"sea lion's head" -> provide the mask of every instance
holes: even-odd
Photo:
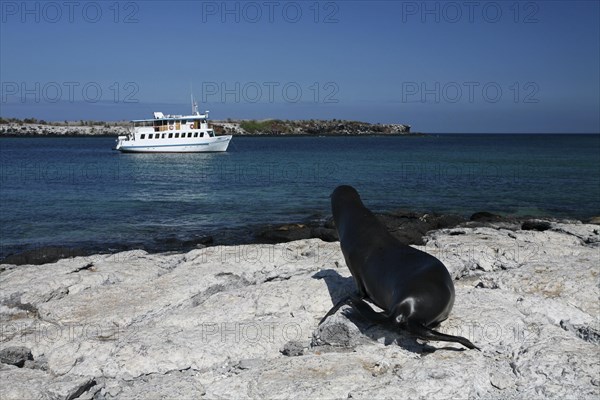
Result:
[[[340,185],[334,190],[330,196],[331,198],[332,212],[336,226],[338,226],[341,215],[344,211],[353,208],[364,207],[359,194],[354,187],[347,185]]]

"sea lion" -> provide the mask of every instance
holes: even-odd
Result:
[[[443,263],[431,255],[401,243],[389,233],[385,226],[364,206],[358,193],[353,187],[344,185],[336,188],[331,195],[332,211],[344,258],[358,289],[358,296],[349,296],[343,299],[331,309],[321,321],[337,311],[340,306],[349,302],[363,314],[367,309],[372,318],[376,313],[378,322],[387,321],[420,339],[453,342],[457,342],[470,349],[479,349],[466,338],[444,334],[430,329],[447,319],[454,303],[455,293],[452,278]],[[363,301],[368,300],[383,310],[383,313],[377,313]]]

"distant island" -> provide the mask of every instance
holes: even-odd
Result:
[[[211,125],[217,134],[230,134],[238,136],[354,136],[381,135],[414,135],[410,130],[410,125],[400,124],[388,124],[372,123],[334,119],[330,120],[284,120],[276,119],[254,120],[228,120],[210,120]],[[32,118],[21,119],[11,118],[0,118],[0,137],[49,136],[117,136],[127,134],[131,123],[127,121],[104,122],[100,121],[55,121],[49,122]]]

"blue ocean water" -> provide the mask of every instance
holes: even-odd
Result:
[[[0,138],[0,197],[1,255],[38,246],[113,243],[145,243],[171,236],[184,238],[193,235],[241,231],[250,226],[327,217],[330,213],[329,193],[339,184],[351,184],[358,189],[366,205],[374,210],[387,211],[400,208],[413,210],[458,213],[466,216],[478,211],[517,215],[569,217],[583,219],[600,214],[600,135],[453,135],[415,137],[290,137],[280,138],[234,137],[227,153],[201,154],[124,154],[111,150],[115,139],[106,137],[78,138]]]

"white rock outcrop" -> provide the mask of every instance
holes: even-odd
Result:
[[[4,135],[39,136],[80,136],[82,135],[89,136],[101,135],[116,136],[129,134],[130,126],[126,124],[115,125],[114,123],[109,124],[85,125],[70,124],[66,125],[55,125],[31,123],[16,123],[11,123],[0,125],[0,136]]]
[[[273,245],[211,247],[182,254],[148,254],[142,251],[74,258],[37,266],[5,266],[0,275],[0,354],[32,354],[21,368],[0,362],[0,398],[96,399],[173,398],[428,398],[475,398],[495,399],[559,397],[567,399],[600,397],[600,243],[597,225],[555,223],[545,232],[478,228],[458,228],[431,232],[423,249],[441,259],[456,279],[456,303],[449,319],[440,326],[441,331],[466,336],[483,350],[464,350],[460,345],[438,342],[421,343],[407,335],[367,321],[346,305],[319,326],[318,321],[336,301],[355,288],[337,243],[326,243],[316,239]]]

